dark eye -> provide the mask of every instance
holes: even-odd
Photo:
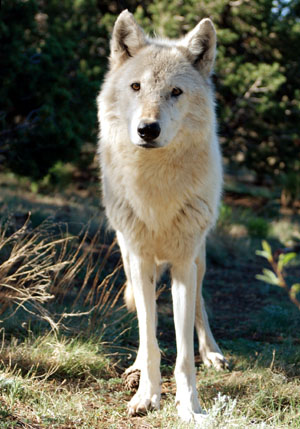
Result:
[[[173,97],[177,97],[181,95],[183,91],[179,88],[178,87],[174,87],[171,92],[171,94]]]
[[[140,83],[136,82],[135,82],[131,84],[131,88],[135,91],[139,91],[140,89]]]

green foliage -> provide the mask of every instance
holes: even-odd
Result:
[[[294,171],[288,171],[287,173],[283,173],[281,177],[281,183],[283,190],[281,196],[281,201],[282,205],[287,206],[292,205],[293,202],[300,199],[300,176],[299,171],[300,165],[300,161],[296,160],[295,164],[298,168]]]
[[[31,188],[35,193],[41,190],[47,190],[65,188],[71,183],[72,179],[72,174],[74,169],[71,164],[65,164],[59,161],[49,169],[47,174],[43,177],[42,181],[36,182],[32,182]]]
[[[157,0],[140,3],[133,0],[124,2],[88,0],[51,0],[44,2],[37,0],[4,0],[2,4],[0,26],[1,61],[0,74],[1,81],[0,94],[1,152],[7,166],[16,173],[39,179],[46,175],[49,169],[58,162],[71,162],[79,158],[82,146],[86,142],[95,143],[97,130],[95,98],[106,68],[110,33],[117,15],[123,8],[129,8],[147,32],[175,38],[186,33],[202,18],[208,16],[212,18],[216,26],[218,37],[218,51],[215,75],[216,95],[223,153],[228,162],[229,170],[241,165],[255,172],[258,184],[267,179],[282,185],[286,191],[288,200],[299,198],[299,150],[300,140],[298,123],[300,107],[300,84],[299,63],[297,55],[300,41],[300,0],[261,0],[247,1],[207,0],[199,1]]]
[[[300,285],[299,283],[295,283],[297,284],[292,285],[291,290],[291,294],[295,299],[298,293],[299,295],[300,291]]]
[[[281,254],[279,255],[278,266],[278,270],[281,272],[286,265],[288,265],[289,262],[296,257],[296,253],[292,252],[285,254]]]
[[[263,271],[263,275],[257,275],[256,277],[257,279],[265,282],[266,283],[278,286],[280,285],[278,277],[275,275],[273,271],[264,268]]]
[[[256,237],[265,238],[268,236],[270,228],[269,223],[268,221],[261,217],[251,217],[247,222],[247,228],[248,232],[251,237]]]
[[[257,250],[256,254],[263,257],[268,260],[272,268],[272,270],[264,268],[262,273],[255,276],[259,280],[272,285],[278,286],[282,288],[287,292],[290,299],[298,308],[300,311],[300,302],[297,298],[297,294],[300,293],[300,284],[296,283],[290,286],[286,282],[284,274],[284,268],[288,266],[291,261],[296,258],[297,254],[294,252],[283,253],[279,253],[278,257],[273,257],[271,246],[263,239],[262,244],[263,250]]]
[[[92,13],[96,6],[96,0],[87,0],[75,3],[70,0],[59,2],[52,0],[42,3],[35,0],[24,1],[20,0],[11,1],[5,0],[1,10],[1,44],[5,66],[0,69],[1,86],[0,97],[3,103],[1,109],[2,141],[1,148],[4,152],[8,166],[16,173],[38,179],[44,176],[53,165],[60,161],[72,161],[78,158],[82,144],[86,141],[96,141],[96,120],[95,97],[104,72],[105,40],[105,33],[98,21],[99,17]]]
[[[222,203],[219,210],[218,226],[226,227],[226,226],[230,225],[230,224],[232,220],[232,208],[224,203]]]
[[[270,262],[274,261],[273,260],[272,250],[271,247],[267,241],[263,240],[262,242],[262,246],[263,250],[258,250],[257,249],[256,254],[265,258]]]

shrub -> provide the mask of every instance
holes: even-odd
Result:
[[[0,88],[0,97],[2,104],[0,115],[2,128],[0,148],[5,157],[6,165],[16,173],[38,179],[46,175],[49,169],[59,161],[73,161],[78,159],[82,144],[86,142],[95,142],[97,128],[95,98],[104,72],[106,37],[106,33],[98,22],[99,16],[95,0],[87,0],[79,2],[50,0],[46,2],[14,0],[4,0],[1,10],[1,32],[0,41],[4,63],[0,69],[0,77],[2,84]]]

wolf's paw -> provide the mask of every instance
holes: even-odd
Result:
[[[177,409],[178,415],[182,421],[187,422],[193,422],[197,424],[200,424],[204,422],[208,415],[205,411],[200,408],[197,412],[192,411],[190,407],[183,403],[178,402],[180,403],[177,403]]]
[[[140,370],[138,369],[134,369],[128,368],[123,374],[122,376],[124,383],[126,389],[135,391],[138,389],[140,377]]]
[[[209,367],[213,367],[217,370],[219,371],[220,370],[229,369],[229,363],[221,353],[215,352],[209,352],[204,355],[205,354],[201,354],[202,359],[205,366]]]
[[[143,395],[142,393],[137,392],[132,398],[128,404],[128,412],[129,416],[142,415],[146,414],[149,410],[159,409],[160,398],[160,394],[147,395]]]

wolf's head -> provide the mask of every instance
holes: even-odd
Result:
[[[130,141],[135,145],[145,148],[158,148],[167,146],[176,139],[180,139],[183,128],[187,132],[199,131],[199,127],[205,128],[206,124],[215,121],[211,118],[212,106],[209,78],[211,74],[214,62],[216,49],[216,32],[210,19],[204,19],[191,31],[184,38],[177,40],[151,39],[147,37],[128,11],[122,11],[115,24],[111,41],[110,74],[115,91],[113,103],[119,113],[119,120],[125,120]]]

